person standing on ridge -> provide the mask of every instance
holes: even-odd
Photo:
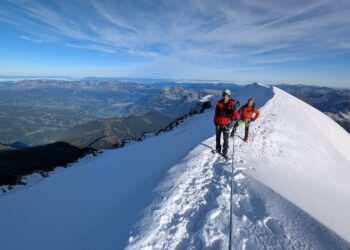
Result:
[[[230,129],[232,128],[232,124],[233,120],[237,120],[239,116],[238,110],[237,110],[236,106],[238,103],[230,98],[231,93],[229,89],[225,89],[222,94],[222,99],[218,101],[216,106],[214,120],[216,131],[216,152],[221,154],[221,134],[223,134],[223,148],[222,155],[227,158],[228,156],[228,142]]]
[[[248,138],[249,128],[250,123],[257,120],[259,116],[259,111],[255,106],[254,100],[251,98],[249,98],[247,103],[239,109],[239,112],[241,115],[240,119],[236,122],[230,135],[231,138],[233,138],[237,127],[244,123],[245,125],[245,132],[244,141],[247,142],[248,142]],[[253,114],[255,114],[255,115],[253,118]]]

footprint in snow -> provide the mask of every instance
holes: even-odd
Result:
[[[247,178],[241,173],[239,173],[235,175],[234,178],[235,181],[241,180],[245,178]]]
[[[258,244],[256,241],[257,240],[249,239],[242,239],[241,244],[241,245],[240,249],[245,250],[257,250],[259,249]]]
[[[270,229],[272,233],[277,234],[275,235],[280,235],[284,232],[282,227],[278,222],[278,221],[272,218],[269,217],[264,220],[264,225],[265,223],[266,227]]]

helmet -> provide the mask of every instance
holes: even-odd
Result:
[[[231,94],[230,90],[229,89],[225,89],[222,94],[223,96],[227,95],[230,96]]]
[[[254,102],[254,99],[253,98],[249,98],[248,101],[249,102],[250,101]]]

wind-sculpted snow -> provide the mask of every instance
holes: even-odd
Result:
[[[243,166],[253,166],[258,170],[251,175],[267,185],[298,206],[348,241],[350,241],[350,224],[348,212],[350,208],[350,135],[334,121],[326,115],[307,104],[279,89],[274,87],[275,96],[263,108],[263,115],[252,127],[253,135],[249,144],[245,145],[247,152],[243,157],[244,161]]]
[[[121,249],[127,244],[130,229],[137,221],[143,209],[149,205],[155,197],[152,191],[164,177],[167,171],[174,165],[180,161],[194,148],[200,143],[213,135],[213,119],[211,111],[189,118],[173,130],[145,140],[141,142],[132,144],[116,150],[106,150],[96,157],[82,160],[67,169],[52,173],[49,177],[7,195],[0,198],[0,250],[7,250],[14,249],[18,250],[27,249],[67,249]]]
[[[188,154],[184,161],[174,166],[169,172],[168,177],[158,188],[159,200],[148,208],[144,218],[136,227],[139,231],[130,237],[128,249],[227,249],[228,245],[230,206],[229,201],[230,197],[231,159],[227,160],[211,152],[215,147],[215,137],[206,140]],[[270,154],[269,147],[265,145],[265,140],[271,130],[266,128],[276,117],[273,113],[276,109],[271,105],[280,98],[277,96],[266,104],[262,111],[262,116],[260,122],[252,125],[251,144],[245,144],[242,140],[241,135],[244,129],[239,129],[235,141],[234,177],[233,214],[233,243],[234,249],[349,249],[350,245],[307,213],[252,176],[258,176],[268,168],[279,167],[273,163],[269,165],[264,165],[257,163],[250,165],[249,161],[253,159],[258,160],[266,154]],[[272,180],[277,181],[272,170],[269,174]],[[256,147],[257,143],[261,143],[261,147]],[[297,196],[305,196],[302,192]],[[307,188],[304,192],[310,192]]]
[[[143,221],[138,225],[140,232],[130,238],[128,249],[227,249],[228,245],[229,225],[229,216],[230,180],[231,176],[230,167],[231,162],[211,153],[211,149],[214,145],[213,140],[209,139],[190,153],[185,161],[173,167],[169,174],[169,179],[161,184],[158,191],[160,195],[159,202],[149,207]],[[233,244],[236,249],[346,249],[349,245],[299,208],[260,182],[249,176],[249,172],[256,172],[256,168],[247,168],[237,167],[234,172],[233,219]],[[236,165],[243,161],[237,156]]]
[[[233,208],[233,246],[237,249],[349,249],[350,245],[325,226],[326,225],[346,239],[348,226],[346,214],[350,207],[348,201],[349,191],[338,194],[333,185],[344,188],[338,191],[345,191],[348,186],[345,181],[350,175],[349,162],[343,148],[338,149],[328,141],[333,141],[341,147],[350,148],[345,145],[349,140],[345,137],[345,143],[340,136],[346,136],[346,132],[334,122],[320,112],[285,93],[274,88],[275,96],[266,103],[262,110],[261,118],[251,126],[250,144],[246,144],[242,142],[243,129],[239,127],[235,140],[235,160]],[[173,167],[168,178],[159,188],[163,198],[148,209],[144,219],[138,224],[139,232],[130,237],[129,249],[224,249],[228,247],[229,224],[230,170],[231,160],[227,161],[210,152],[215,145],[215,138],[213,137],[204,142],[191,152],[185,162]],[[264,99],[252,92],[239,94],[237,100],[253,96],[257,101],[264,102]],[[329,132],[320,130],[317,125],[318,118],[322,124],[318,124],[334,130]],[[290,134],[290,129],[307,137],[301,138]],[[323,150],[331,159],[327,161],[317,150]],[[309,127],[307,119],[316,120],[315,127]],[[301,127],[296,118],[298,114],[302,115],[300,122],[305,122]],[[313,164],[317,157],[322,158],[315,162],[324,161],[321,166]],[[260,96],[270,96],[268,94],[260,89]],[[332,171],[341,171],[342,177]],[[304,112],[311,112],[311,117],[307,116]],[[333,180],[331,185],[324,180]],[[340,200],[335,201],[332,194]],[[323,136],[329,140],[322,141]],[[282,190],[284,197],[279,194]],[[294,204],[287,199],[293,200]]]
[[[185,121],[173,130],[117,150],[108,150],[95,158],[83,160],[71,168],[57,172],[37,183],[0,198],[0,249],[119,249],[123,248],[134,249],[225,249],[228,245],[230,206],[230,169],[231,159],[227,160],[212,153],[215,141],[212,109]],[[236,134],[235,141],[233,213],[233,241],[235,249],[349,249],[350,245],[338,236],[348,240],[350,224],[345,213],[350,210],[350,191],[349,184],[350,175],[348,150],[349,140],[348,134],[328,117],[304,103],[277,89],[254,84],[236,92],[233,97],[243,104],[252,96],[261,108],[261,117],[251,125],[250,143],[246,144],[241,140],[244,128],[240,127]]]

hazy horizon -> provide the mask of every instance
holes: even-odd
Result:
[[[201,79],[237,82],[241,84],[255,81],[267,84],[276,84],[280,83],[314,85],[334,87],[350,87],[350,2],[345,0],[301,1],[285,1],[271,0],[262,2],[252,0],[222,1],[115,1],[111,0],[63,1],[54,0],[40,1],[5,0],[0,2],[0,34],[2,38],[2,45],[0,49],[0,75],[9,76],[62,76],[76,78],[89,76],[170,79]]]
[[[114,80],[119,80],[128,79],[137,81],[142,79],[145,80],[155,80],[150,83],[156,83],[160,81],[171,81],[179,83],[183,82],[190,83],[226,83],[231,84],[229,83],[240,85],[246,85],[251,84],[257,82],[266,85],[281,85],[285,84],[290,85],[300,85],[322,87],[335,88],[339,88],[350,89],[350,86],[338,86],[330,84],[325,84],[309,83],[311,84],[296,82],[298,83],[279,82],[275,83],[267,82],[253,81],[255,80],[242,82],[222,80],[215,79],[217,80],[195,79],[160,79],[156,78],[134,77],[119,77],[103,76],[99,77],[93,76],[78,77],[60,76],[0,76],[0,83],[6,81],[32,80],[53,80],[72,81],[76,81],[83,80],[88,78],[105,79],[103,78]]]

